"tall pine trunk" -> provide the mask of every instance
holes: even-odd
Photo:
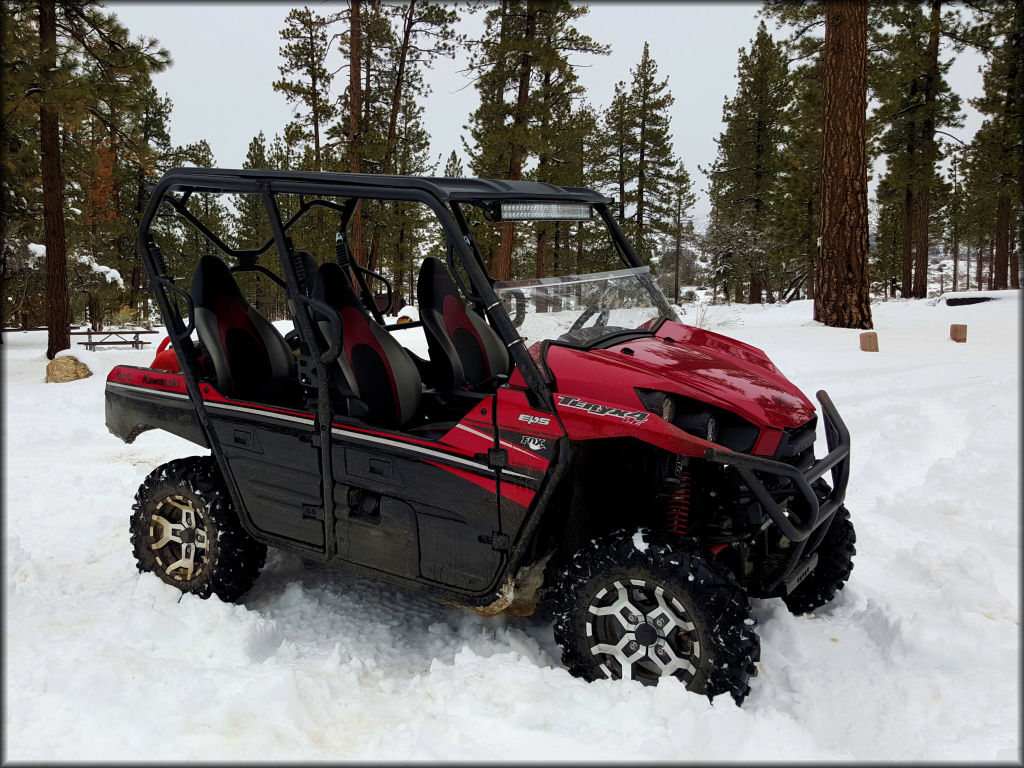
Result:
[[[814,319],[832,327],[872,328],[867,267],[868,241],[866,118],[867,0],[826,0],[824,45],[822,197],[820,226],[819,285],[814,308]]]
[[[806,291],[808,299],[814,299],[816,295],[817,274],[816,265],[816,239],[817,217],[812,200],[808,199],[806,203],[807,235],[807,248],[806,252],[807,266],[807,284]]]
[[[396,144],[397,126],[405,80],[405,72],[409,55],[416,5],[417,0],[410,0],[403,17],[403,34],[398,56],[397,74],[391,96],[385,152],[382,164],[382,172],[386,174],[395,173],[393,156]],[[381,237],[381,228],[375,226],[371,242],[369,264],[378,264],[377,258]],[[397,210],[397,204],[381,202],[382,215],[386,218],[388,209]],[[401,281],[396,279],[396,285],[399,299],[401,296]]]
[[[351,0],[350,19],[350,74],[349,154],[350,172],[360,174],[360,159],[361,143],[359,129],[362,89],[360,77],[361,69],[361,33],[360,0]],[[363,229],[361,203],[357,203],[352,219],[352,238],[351,249],[355,263],[366,267],[366,254],[363,242]]]
[[[994,284],[995,260],[995,249],[994,240],[990,240],[988,246],[988,268],[987,289],[992,291]]]
[[[1008,287],[1007,276],[1009,261],[1009,247],[1011,220],[1011,201],[1008,194],[1002,190],[1007,188],[1004,185],[997,200],[995,243],[992,286],[994,290],[1003,290]]]
[[[959,244],[954,234],[954,239],[952,244],[953,254],[953,276],[952,280],[951,291],[958,291],[959,252]]]
[[[756,264],[751,267],[748,296],[747,301],[748,304],[757,304],[761,303],[763,291],[763,285],[760,272],[759,265]]]
[[[924,87],[924,114],[921,125],[922,180],[918,194],[914,238],[916,248],[915,271],[912,295],[916,298],[927,298],[927,286],[929,239],[929,223],[932,181],[937,154],[935,138],[935,112],[939,79],[939,41],[941,21],[941,0],[930,0],[929,35],[926,51],[926,67]]]
[[[63,177],[61,167],[58,113],[53,105],[53,72],[56,68],[57,41],[56,36],[56,8],[54,0],[42,0],[39,7],[41,81],[43,92],[40,108],[40,142],[44,224],[46,317],[48,332],[47,359],[53,359],[59,351],[70,348],[70,331],[71,315],[68,291],[66,241],[64,223]]]
[[[916,197],[912,189],[908,187],[905,191],[904,202],[903,230],[901,244],[902,267],[901,276],[901,297],[906,298],[912,295],[913,255],[913,241],[911,235],[915,218]]]
[[[679,300],[679,283],[680,279],[679,270],[679,261],[681,245],[680,239],[677,233],[674,246],[674,271],[672,303],[677,303]]]
[[[520,180],[527,150],[523,144],[523,134],[527,128],[530,91],[530,80],[534,62],[529,50],[535,37],[537,8],[533,0],[528,0],[526,22],[524,36],[524,46],[527,50],[522,54],[513,122],[514,129],[507,179],[512,180]],[[507,280],[511,278],[511,258],[515,245],[515,228],[513,222],[502,223],[500,243],[491,276],[499,280]]]
[[[970,290],[971,280],[971,253],[970,246],[968,243],[965,247],[965,277],[964,282],[965,290]]]
[[[1014,246],[1014,242],[1010,243],[1010,255],[1009,259],[1010,267],[1010,283],[1009,287],[1012,289],[1020,289],[1019,273],[1020,271],[1019,258],[1019,252],[1018,248]]]
[[[929,245],[928,230],[929,219],[930,189],[926,187],[917,192],[915,211],[914,210],[912,237],[915,242],[914,273],[911,294],[913,298],[927,298],[928,257]]]
[[[411,37],[415,16],[416,0],[409,0],[403,20],[403,34],[399,52],[396,78],[392,94],[389,116],[387,139],[383,164],[383,172],[388,174],[395,173],[392,160],[396,142],[397,124],[401,106],[401,100],[405,79],[405,74],[411,43]]]

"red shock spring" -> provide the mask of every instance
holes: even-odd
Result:
[[[683,470],[680,474],[678,486],[668,498],[666,512],[666,528],[668,532],[682,536],[687,535],[688,531],[690,500],[691,475],[689,470]]]

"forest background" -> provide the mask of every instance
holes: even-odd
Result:
[[[530,1],[446,3],[357,1],[280,10],[278,71],[272,86],[292,112],[284,125],[252,126],[243,167],[531,179],[599,189],[614,198],[618,221],[673,301],[694,300],[693,288],[708,288],[714,301],[772,302],[816,297],[822,148],[824,4],[769,1],[760,7],[758,27],[737,56],[735,92],[725,96],[716,157],[699,168],[676,141],[670,109],[700,72],[663,72],[651,47],[623,52],[581,29],[588,14],[602,14],[602,5]],[[118,21],[116,4],[42,1],[3,5],[3,242],[0,290],[4,327],[32,328],[53,321],[51,289],[62,284],[68,295],[65,322],[103,326],[152,320],[134,234],[150,182],[174,165],[219,165],[206,139],[175,147],[170,140],[174,104],[154,86],[154,77],[173,65],[170,53],[146,30],[128,30]],[[867,281],[872,298],[928,296],[939,274],[938,290],[1018,288],[1021,210],[1022,2],[872,4],[867,25],[868,159],[876,173],[870,205]],[[432,223],[397,208],[364,206],[354,250],[357,259],[388,277],[407,301],[418,261],[440,247]],[[498,227],[481,238],[482,249],[495,277],[529,277],[589,269],[580,230],[542,223],[526,236],[510,237]],[[433,67],[462,53],[465,103],[461,135],[430,136],[423,116]],[[266,240],[265,221],[241,199],[235,206],[197,195],[194,208],[206,222],[244,248]],[[619,65],[609,99],[594,104],[580,81],[581,69],[609,57]],[[981,63],[982,91],[966,100],[947,83],[957,56],[973,56]],[[173,248],[183,263],[193,263],[209,244],[182,229]],[[333,232],[309,231],[319,260],[333,251]],[[982,118],[970,141],[956,137],[969,106]],[[252,302],[275,320],[285,310],[257,292]],[[695,216],[698,195],[706,196],[708,215]],[[698,171],[710,181],[703,190],[693,183]],[[64,254],[52,246],[60,228]]]

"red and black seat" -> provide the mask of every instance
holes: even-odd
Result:
[[[496,378],[509,373],[510,361],[507,349],[495,331],[478,314],[467,309],[442,261],[437,258],[429,257],[423,260],[417,283],[417,296],[420,316],[427,339],[433,382],[439,389],[481,389],[494,382]]]
[[[387,331],[373,320],[353,289],[349,279],[340,265],[329,261],[319,267],[313,286],[313,297],[337,309],[341,316],[341,353],[336,361],[347,388],[367,406],[368,412],[364,417],[367,422],[388,428],[397,429],[408,423],[415,415],[420,403],[421,379],[418,370],[409,355]],[[329,323],[319,322],[322,334],[329,334]]]
[[[225,396],[285,404],[302,397],[295,373],[295,357],[281,333],[264,317],[248,304],[226,264],[216,256],[208,254],[200,257],[190,291],[194,307],[194,318],[199,337],[206,350],[206,358],[212,364],[218,390]]]

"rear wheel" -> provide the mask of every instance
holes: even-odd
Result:
[[[212,457],[191,457],[168,462],[150,473],[137,491],[130,526],[131,538],[138,569],[143,572],[153,572],[164,582],[205,599],[214,593],[224,601],[235,601],[250,589],[265,561],[266,546],[252,539],[243,529]]]
[[[562,575],[557,600],[555,638],[563,650],[563,660],[570,672],[585,679],[626,678],[656,685],[662,677],[674,677],[692,691],[712,697],[728,691],[739,705],[749,691],[748,679],[756,674],[754,663],[759,657],[759,642],[745,593],[731,573],[703,557],[696,548],[685,542],[656,539],[647,531],[632,532],[621,531],[596,541],[578,553]]]

